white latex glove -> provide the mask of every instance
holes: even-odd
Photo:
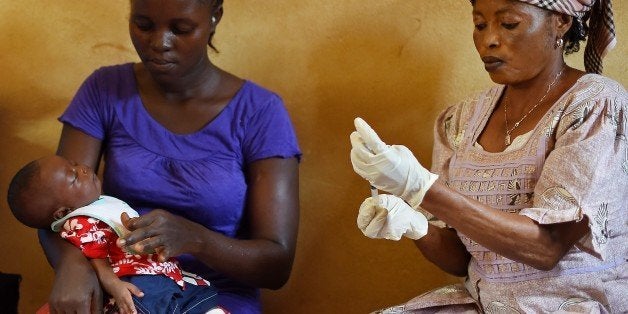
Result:
[[[438,175],[432,173],[422,166],[407,147],[400,145],[386,145],[366,122],[360,118],[356,118],[354,122],[356,130],[350,136],[352,147],[350,156],[354,171],[362,177],[370,182],[374,187],[401,197],[413,207],[418,208],[428,190],[437,179]]]
[[[401,199],[393,195],[385,194],[380,194],[376,198],[370,197],[364,200],[360,207],[357,219],[358,228],[362,231],[365,236],[376,239],[383,238],[391,240],[399,240],[403,236],[415,240],[420,238],[427,234],[428,224],[426,217],[422,214],[412,208]]]

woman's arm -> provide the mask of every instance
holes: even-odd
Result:
[[[97,172],[101,156],[102,145],[102,141],[91,136],[69,125],[64,124],[61,135],[56,154],[65,158],[90,167],[96,172]]]
[[[461,233],[498,254],[542,270],[552,269],[571,247],[589,231],[587,220],[573,221],[575,214],[581,207],[571,206],[566,216],[552,222],[541,224],[526,216],[512,213],[506,213],[466,197],[449,188],[439,181],[432,183],[430,174],[404,146],[386,146],[372,129],[356,125],[357,132],[352,133],[351,139],[352,145],[351,158],[355,171],[381,190],[396,192],[412,206],[418,205]],[[602,153],[603,147],[610,157],[614,153],[608,151],[615,136],[615,132],[589,132],[584,134],[597,137],[599,141],[581,141],[579,137],[570,137],[575,144],[566,140],[555,148],[547,159],[537,186],[543,192],[549,185],[554,187],[573,183],[567,180],[560,180],[574,168],[589,175],[578,178],[580,184],[594,182],[595,172],[588,172],[604,165],[604,161],[593,162],[594,158],[571,162],[566,168],[563,156],[571,156],[578,155],[580,149]],[[450,147],[435,147],[436,170],[446,168],[450,154],[437,154],[443,151],[451,151]],[[370,147],[381,147],[380,151],[375,154],[364,150],[361,143],[366,143]],[[586,191],[587,195],[592,195],[592,184],[586,188],[575,186],[575,192]],[[607,179],[604,184],[597,184],[596,189],[604,188],[609,184]],[[447,260],[435,259],[436,265],[441,265]],[[444,143],[443,136],[438,136],[436,143]],[[544,206],[557,206],[550,204],[540,204]],[[553,168],[561,171],[554,173]],[[447,170],[439,172],[447,174]]]
[[[95,273],[90,263],[76,247],[60,238],[59,234],[46,230],[38,230],[40,243],[49,262],[55,271],[55,279],[49,301],[50,307],[53,313],[75,312],[80,313],[90,313],[90,307],[92,313],[102,313],[102,292]],[[70,126],[64,125],[58,148],[56,154],[97,169],[102,142]]]
[[[248,176],[249,183],[248,206],[248,223],[251,240],[241,241],[219,256],[198,256],[206,261],[213,260],[212,266],[219,267],[228,275],[243,279],[262,287],[277,289],[283,286],[288,280],[294,258],[298,228],[299,216],[299,194],[298,163],[296,158],[284,159],[272,158],[254,162],[250,165]],[[216,252],[211,244],[200,251],[211,255]]]
[[[583,219],[578,222],[570,222],[555,224],[541,225],[526,216],[503,212],[466,197],[437,182],[428,191],[421,205],[425,209],[463,234],[489,249],[512,260],[516,260],[541,270],[551,270],[573,245],[588,232],[587,220]]]
[[[467,275],[468,265],[471,256],[453,228],[441,228],[431,225],[429,225],[427,234],[421,238],[414,241],[416,247],[420,250],[424,257],[444,271],[454,276],[463,277]]]
[[[604,259],[606,246],[599,241],[590,240],[602,234],[598,223],[592,221],[597,215],[599,207],[605,204],[616,204],[617,211],[622,205],[622,198],[626,190],[626,177],[618,175],[623,173],[622,162],[625,158],[626,142],[621,140],[626,131],[618,121],[626,121],[626,93],[623,87],[609,79],[603,83],[597,80],[579,88],[587,97],[566,97],[574,102],[566,103],[560,118],[552,128],[554,142],[552,151],[547,154],[534,189],[533,203],[516,214],[503,212],[466,197],[439,183],[435,184],[428,192],[421,206],[469,238],[499,254],[542,270],[552,269],[575,244]],[[452,111],[441,116],[436,126],[434,165],[433,170],[444,175],[442,182],[447,182],[448,168],[457,138],[462,137],[461,127],[468,118],[463,106],[459,112]],[[591,237],[583,238],[589,232]]]
[[[257,287],[275,289],[282,287],[288,279],[290,274],[295,252],[299,215],[298,178],[298,161],[294,158],[285,159],[277,158],[258,160],[249,165],[247,175],[249,188],[248,193],[246,219],[243,223],[248,226],[248,239],[233,239],[207,229],[199,224],[161,210],[156,210],[129,221],[126,225],[132,232],[119,244],[130,245],[132,249],[141,252],[150,252],[157,248],[163,259],[185,253],[190,253],[213,269],[241,282]]]
[[[41,228],[38,232],[40,243],[51,266],[54,268],[55,274],[52,290],[49,297],[49,306],[52,313],[102,313],[103,297],[97,278],[90,263],[88,262],[79,249],[66,241],[60,238],[58,234]]]

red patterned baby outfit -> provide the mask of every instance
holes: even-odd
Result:
[[[90,259],[108,259],[112,267],[115,274],[119,277],[133,275],[164,275],[172,279],[180,286],[184,289],[184,281],[196,285],[209,285],[209,283],[200,277],[193,274],[187,273],[182,274],[177,261],[172,257],[168,261],[160,262],[156,254],[144,255],[135,255],[125,252],[115,244],[119,236],[113,231],[111,227],[98,219],[86,216],[74,216],[65,221],[61,233],[61,237],[67,240],[82,250],[83,254]]]

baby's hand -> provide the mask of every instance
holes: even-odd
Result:
[[[136,314],[137,312],[132,298],[132,294],[138,297],[143,297],[144,293],[138,288],[134,285],[130,283],[120,280],[118,284],[114,287],[109,292],[115,300],[117,306],[120,314]]]

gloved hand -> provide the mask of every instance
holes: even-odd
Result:
[[[360,118],[356,118],[354,122],[356,130],[350,136],[352,146],[351,153],[351,161],[355,172],[379,189],[401,197],[413,207],[418,208],[428,190],[439,176],[432,173],[422,166],[407,147],[399,145],[386,145],[366,122]]]
[[[412,208],[401,199],[393,195],[381,194],[375,197],[370,197],[364,200],[360,207],[357,219],[357,223],[358,227],[367,237],[376,239],[381,238],[392,240],[398,240],[404,235],[411,239],[416,240],[427,234],[428,224],[426,217],[422,214]]]

